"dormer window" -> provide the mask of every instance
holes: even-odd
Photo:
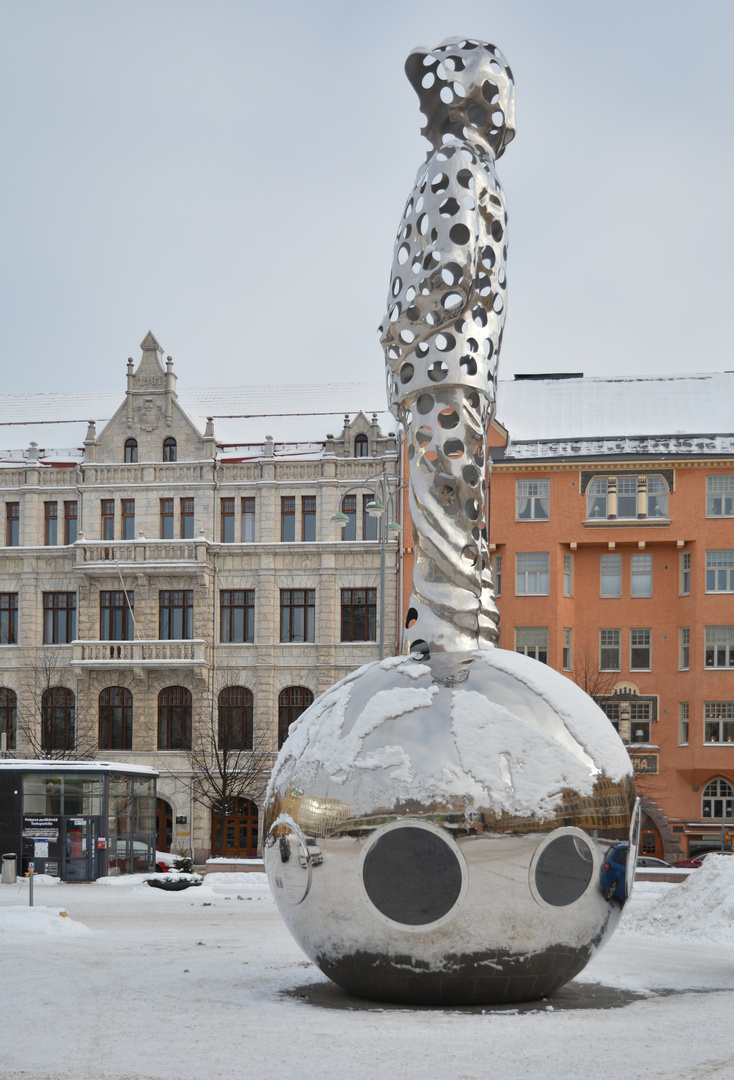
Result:
[[[368,437],[364,434],[358,434],[355,438],[355,445],[354,456],[359,458],[368,456]]]
[[[124,447],[124,459],[125,463],[137,463],[138,459],[138,445],[137,440],[133,438],[130,438],[126,440]]]
[[[163,462],[176,462],[177,458],[177,448],[176,439],[169,437],[163,441]]]

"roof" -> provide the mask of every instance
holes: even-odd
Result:
[[[82,761],[64,760],[7,758],[0,760],[0,768],[15,769],[20,769],[24,771],[97,771],[116,771],[151,776],[159,776],[158,771],[148,766],[129,764],[125,762]]]

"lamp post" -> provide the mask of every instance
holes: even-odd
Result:
[[[377,539],[380,545],[379,630],[379,658],[384,659],[385,621],[385,606],[386,546],[389,540],[394,539],[402,531],[402,527],[395,519],[395,495],[405,484],[396,477],[392,478],[395,482],[391,488],[390,478],[384,467],[382,473],[375,477],[369,477],[364,481],[354,485],[342,494],[342,505],[345,497],[354,492],[365,489],[372,494],[372,499],[364,507],[367,514],[376,520],[377,528]],[[340,510],[331,516],[330,520],[344,529],[350,520],[349,515]]]

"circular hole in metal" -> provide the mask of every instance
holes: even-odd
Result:
[[[440,382],[447,378],[449,368],[444,361],[434,361],[429,367],[427,373],[429,380],[433,382]]]
[[[406,825],[386,831],[375,842],[366,854],[362,871],[364,886],[370,900],[383,916],[404,925],[425,925],[436,921],[449,913],[459,899],[462,885],[462,871],[457,855],[442,837],[422,828]],[[421,643],[413,642],[410,650],[415,653]]]
[[[453,243],[460,245],[468,244],[470,237],[470,232],[467,226],[461,223],[456,223],[449,231],[449,236]]]
[[[419,414],[426,415],[430,413],[433,408],[434,402],[433,396],[427,393],[422,393],[418,398],[416,402],[416,409]]]
[[[399,371],[400,382],[403,384],[410,382],[414,374],[414,368],[412,364],[406,361],[401,367]]]
[[[567,906],[581,897],[588,887],[593,875],[594,864],[592,852],[587,842],[578,835],[564,834],[550,841],[540,854],[535,867],[535,886],[540,897],[548,904],[556,907]]]

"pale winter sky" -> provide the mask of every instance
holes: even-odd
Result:
[[[516,75],[518,134],[498,165],[510,211],[509,308],[500,377],[519,371],[582,371],[588,375],[655,375],[734,368],[730,329],[734,276],[734,64],[734,3],[706,0],[696,5],[669,0],[476,0],[270,0],[127,0],[115,3],[93,0],[0,0],[0,304],[2,392],[124,388],[125,362],[150,328],[174,359],[181,386],[379,381],[384,367],[375,329],[383,313],[395,229],[425,149],[417,100],[402,71],[408,50],[456,35],[480,36],[502,47]]]

